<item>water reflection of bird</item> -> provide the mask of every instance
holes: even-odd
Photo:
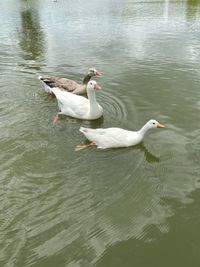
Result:
[[[72,80],[65,78],[61,78],[54,76],[39,76],[38,78],[43,82],[46,93],[47,92],[50,94],[52,94],[52,88],[59,88],[75,94],[85,94],[86,92],[87,83],[90,81],[91,77],[96,76],[101,76],[101,73],[97,70],[94,68],[90,68],[87,73],[84,77],[82,83],[83,84],[79,84],[73,80]]]
[[[28,8],[28,9],[21,11],[20,15],[21,17],[21,29],[19,33],[19,44],[23,52],[22,55],[23,59],[27,62],[34,62],[37,60],[41,60],[44,54],[45,47],[44,46],[45,42],[44,41],[44,34],[41,27],[39,22],[39,18],[40,18],[37,12],[38,11],[33,11],[32,9]],[[37,64],[33,66],[37,69],[38,69],[38,65]],[[29,63],[29,67],[30,69],[30,65]]]
[[[144,152],[145,158],[147,162],[151,163],[155,162],[159,162],[161,160],[156,156],[154,155],[150,152],[149,151],[145,146],[143,142],[139,143],[141,144],[136,145],[133,149],[137,149],[143,152]]]
[[[77,146],[75,149],[77,151],[92,145],[96,145],[97,147],[101,149],[112,148],[127,147],[136,145],[140,143],[143,139],[148,130],[154,128],[163,128],[164,126],[157,121],[155,120],[149,120],[140,130],[136,131],[132,131],[126,130],[119,128],[108,128],[104,129],[102,128],[94,129],[81,127],[80,132],[84,134],[89,141],[91,141],[92,142],[86,145],[85,144]]]

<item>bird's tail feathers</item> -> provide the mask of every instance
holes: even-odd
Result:
[[[83,133],[87,133],[88,132],[87,128],[81,127],[80,127],[79,131]]]

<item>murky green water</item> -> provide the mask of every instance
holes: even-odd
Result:
[[[200,131],[199,127],[200,99],[200,0],[192,1],[107,0],[79,1],[59,0],[55,2],[48,0],[7,0],[0,2],[0,85],[1,92],[0,105],[0,171],[0,266],[11,267],[76,267],[81,266],[112,267],[177,267],[200,266],[200,215],[199,211],[200,201]],[[58,111],[56,99],[49,99],[37,77],[40,73],[67,77],[80,81],[89,67],[95,67],[104,74],[98,81],[103,88],[97,95],[99,103],[104,107],[104,117],[94,122],[82,121],[63,117],[58,125],[52,127],[52,117]],[[117,126],[128,129],[138,129],[151,117],[165,124],[167,129],[150,131],[142,144],[134,148],[99,150],[92,148],[76,153],[73,148],[86,140],[78,131],[80,126],[101,127]]]

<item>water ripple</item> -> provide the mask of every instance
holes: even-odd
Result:
[[[103,92],[99,97],[99,103],[102,103],[102,105],[104,109],[104,116],[111,121],[113,121],[113,119],[117,119],[119,123],[122,121],[126,119],[127,113],[127,108],[124,103],[121,99],[116,97],[113,93],[109,92]],[[109,124],[109,121],[108,122]]]
[[[196,123],[199,119],[199,67],[198,62],[199,48],[198,23],[197,16],[193,22],[187,20],[185,3],[173,2],[173,14],[168,14],[162,3],[139,1],[135,3],[131,1],[94,1],[81,6],[79,2],[61,1],[10,1],[0,1],[2,10],[0,40],[0,73],[1,87],[0,110],[1,175],[0,182],[0,241],[3,245],[0,254],[0,265],[5,267],[50,266],[94,266],[98,260],[102,258],[108,248],[122,241],[139,239],[145,242],[151,242],[151,233],[157,228],[162,235],[170,231],[171,221],[167,219],[178,212],[171,204],[178,201],[181,207],[192,203],[193,199],[190,193],[199,188],[200,133]],[[91,64],[105,74],[98,81],[102,87],[96,99],[104,107],[104,117],[93,122],[76,120],[64,117],[57,126],[52,127],[52,118],[57,109],[57,102],[48,98],[37,78],[37,74],[48,73],[64,77],[66,73],[73,79],[80,81],[84,72]],[[132,148],[99,150],[94,147],[75,153],[74,147],[85,140],[84,136],[78,131],[80,126],[97,127],[117,127],[136,130],[152,117],[166,124],[166,129],[149,132],[141,145]],[[155,239],[160,235],[156,234]]]

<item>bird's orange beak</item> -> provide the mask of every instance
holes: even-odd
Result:
[[[157,124],[157,128],[164,128],[166,127],[162,124],[158,122]]]
[[[99,91],[101,88],[97,82],[94,86],[94,89],[97,91]]]
[[[95,75],[99,77],[100,76],[102,76],[102,74],[98,71],[96,71]]]

